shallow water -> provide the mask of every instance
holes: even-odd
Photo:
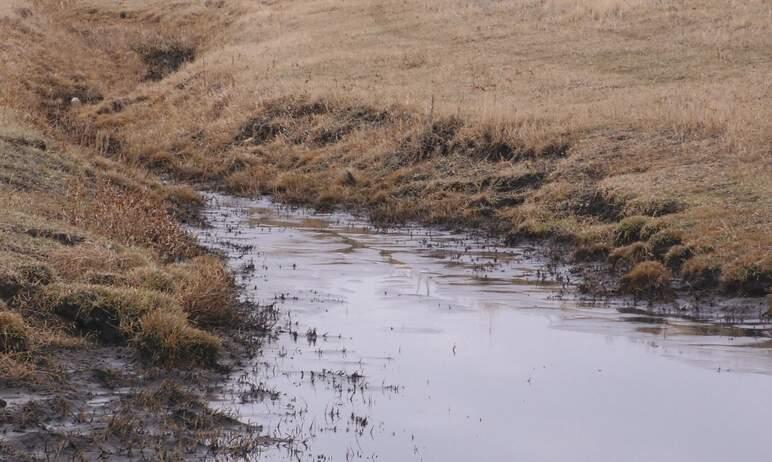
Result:
[[[212,228],[196,231],[204,243],[227,253],[252,299],[279,307],[282,334],[265,345],[263,355],[235,376],[214,404],[262,426],[268,434],[296,438],[294,445],[277,447],[253,458],[260,460],[320,460],[447,461],[490,460],[687,461],[768,460],[769,415],[772,410],[772,352],[767,339],[741,336],[731,328],[708,336],[699,324],[620,314],[611,306],[591,306],[561,292],[561,284],[544,280],[542,262],[527,248],[506,249],[467,236],[413,227],[379,232],[347,214],[317,215],[278,208],[271,203],[213,196],[207,216]]]

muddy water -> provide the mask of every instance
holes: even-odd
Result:
[[[266,433],[295,439],[295,443],[252,455],[258,460],[319,460],[446,461],[493,460],[564,461],[684,461],[769,460],[768,436],[772,409],[772,351],[767,340],[736,330],[707,329],[685,321],[665,321],[620,314],[611,306],[590,306],[561,293],[561,285],[543,277],[543,265],[526,249],[497,249],[493,243],[435,230],[412,228],[378,232],[352,217],[283,210],[264,200],[253,202],[214,195],[207,215],[212,228],[197,232],[206,244],[225,252],[254,300],[278,307],[281,333],[264,347],[264,355],[235,375],[214,404],[264,427]]]

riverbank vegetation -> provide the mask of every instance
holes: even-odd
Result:
[[[0,192],[3,204],[3,220],[0,226],[0,296],[2,300],[3,369],[7,379],[35,380],[35,359],[52,347],[81,347],[90,341],[133,345],[151,362],[211,365],[220,349],[220,340],[206,331],[234,320],[235,286],[220,261],[204,255],[177,223],[182,204],[197,196],[186,188],[166,187],[144,173],[43,137],[37,131],[18,125],[18,115],[5,110],[0,128]],[[205,279],[206,290],[197,290]]]
[[[3,104],[25,109],[36,124],[113,160],[189,182],[214,184],[240,194],[273,193],[287,201],[326,207],[342,205],[367,210],[376,221],[393,222],[408,220],[489,228],[514,240],[533,237],[570,241],[586,255],[603,259],[631,243],[617,238],[632,221],[654,232],[630,237],[646,247],[648,261],[660,261],[695,288],[717,288],[729,294],[764,295],[772,282],[772,202],[770,85],[772,37],[769,5],[759,0],[732,4],[708,0],[649,2],[560,0],[511,2],[353,2],[309,1],[266,5],[235,1],[169,2],[129,1],[116,4],[72,0],[65,2],[41,2],[5,11],[4,81]]]
[[[192,188],[160,185],[158,175],[247,195],[271,193],[283,200],[326,208],[344,206],[366,211],[377,223],[412,221],[488,229],[513,241],[536,238],[571,243],[578,259],[606,262],[621,291],[667,294],[673,277],[700,291],[719,288],[725,294],[764,296],[772,283],[772,129],[772,87],[772,13],[765,1],[727,2],[695,0],[649,2],[574,0],[503,2],[337,2],[322,0],[270,4],[221,0],[164,2],[133,0],[107,4],[91,0],[17,1],[0,8],[2,103],[0,192],[3,196],[0,291],[9,309],[37,328],[25,342],[9,341],[5,370],[26,375],[23,350],[82,343],[66,328],[71,325],[101,341],[130,343],[152,361],[211,363],[221,345],[212,330],[232,318],[233,284],[218,261],[202,256],[177,223],[198,199]],[[3,321],[18,332],[18,318],[6,313]]]

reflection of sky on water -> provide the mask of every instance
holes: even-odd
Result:
[[[266,454],[266,459],[336,460],[431,461],[504,460],[680,461],[765,460],[767,418],[772,405],[772,355],[769,348],[748,348],[764,341],[738,335],[739,331],[707,329],[689,322],[623,315],[607,307],[591,307],[558,294],[559,284],[537,282],[535,275],[543,267],[524,249],[498,249],[487,243],[418,228],[374,232],[346,215],[317,216],[280,212],[265,201],[245,215],[240,211],[243,201],[222,198],[224,207],[210,212],[213,228],[204,232],[203,239],[216,247],[218,236],[256,247],[248,254],[232,259],[236,269],[253,260],[257,270],[243,277],[254,298],[270,304],[281,294],[289,295],[279,305],[299,336],[284,334],[266,347],[264,358],[226,393],[221,404],[281,435],[312,435],[301,454],[278,451]],[[240,402],[238,395],[249,383],[261,383],[284,393],[278,401]],[[319,337],[306,337],[307,329],[315,329]]]

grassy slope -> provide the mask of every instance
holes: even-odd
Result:
[[[14,10],[0,26],[10,39],[4,49],[3,81],[15,82],[3,89],[3,104],[28,111],[36,122],[108,156],[193,181],[215,181],[241,193],[274,192],[284,199],[324,206],[340,204],[368,209],[377,220],[396,221],[407,219],[490,227],[509,236],[553,237],[575,241],[586,258],[610,258],[622,274],[640,260],[661,260],[696,286],[711,287],[720,282],[726,291],[763,295],[772,282],[772,131],[768,123],[772,118],[772,35],[769,5],[761,0],[732,3],[710,0],[663,1],[565,0],[508,2],[314,1],[263,3],[231,1],[183,2],[128,0],[115,4],[84,0],[39,3],[26,14]],[[195,50],[195,60],[160,80],[146,80],[159,50],[185,57],[179,50]],[[87,102],[81,107],[68,107],[71,95]]]
[[[20,315],[25,326],[12,332],[5,329],[13,324],[0,319],[0,336],[14,341],[11,346],[6,342],[0,352],[0,373],[5,379],[36,382],[53,372],[41,359],[52,349],[86,347],[90,342],[79,335],[108,343],[131,343],[154,362],[169,364],[212,364],[221,346],[218,338],[204,331],[228,322],[235,301],[232,282],[220,262],[212,258],[199,256],[200,251],[174,220],[176,204],[189,204],[198,197],[188,188],[164,186],[143,173],[56,142],[18,124],[19,115],[3,109],[0,113],[0,194],[3,218],[0,228],[0,311],[7,317],[10,310]],[[163,327],[155,322],[161,311],[165,317]]]

